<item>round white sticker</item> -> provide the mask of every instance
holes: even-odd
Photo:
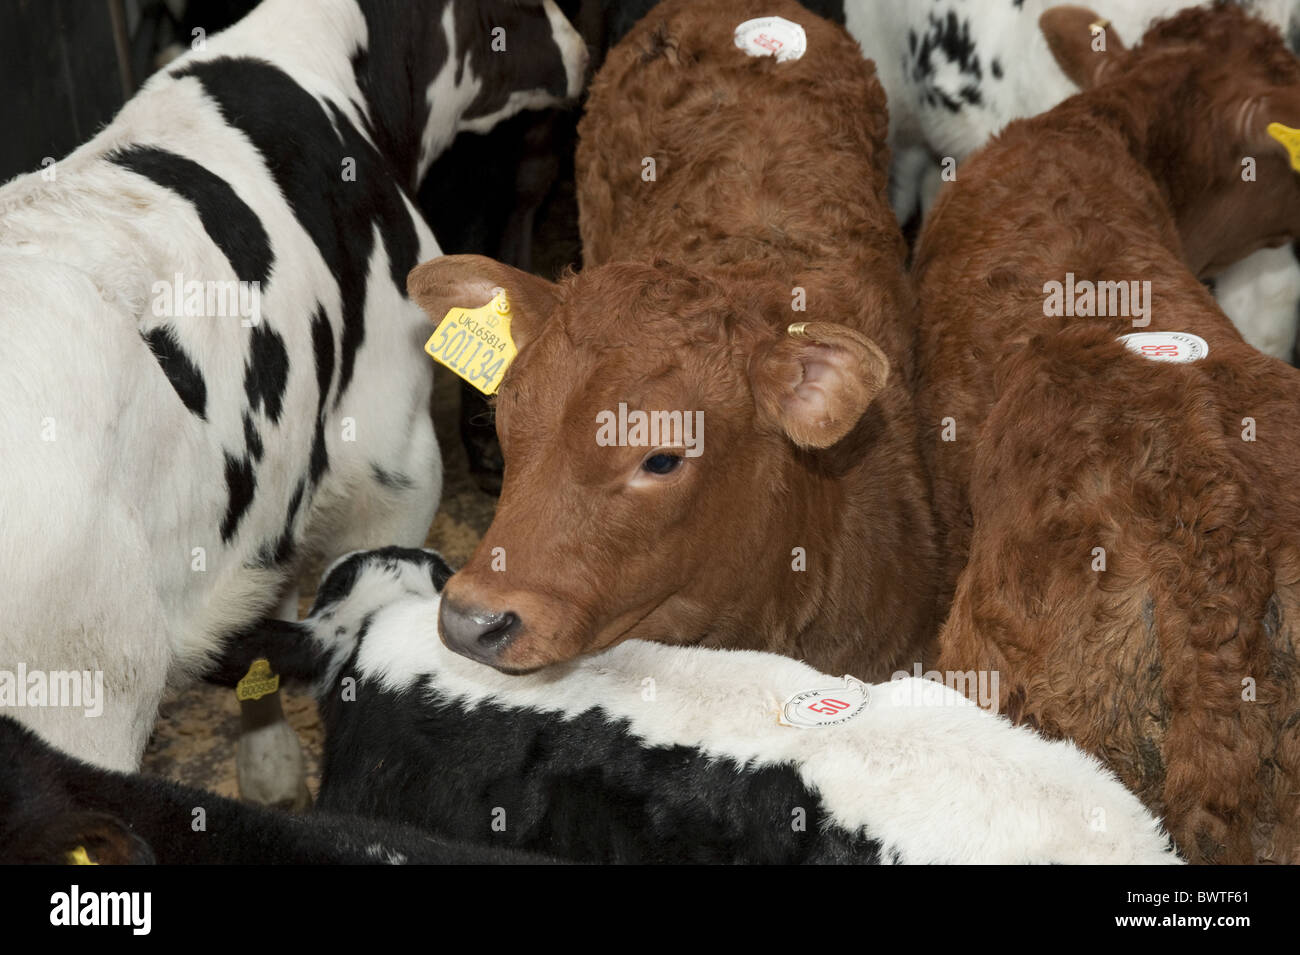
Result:
[[[809,690],[795,694],[784,703],[779,721],[783,724],[801,728],[812,728],[844,723],[860,713],[870,701],[870,686],[846,674],[843,687],[839,688]]]
[[[807,44],[805,29],[799,24],[778,16],[772,16],[748,20],[740,24],[734,31],[735,45],[751,56],[774,56],[778,62],[797,60],[805,53]]]
[[[1127,349],[1150,360],[1159,361],[1185,363],[1200,360],[1208,355],[1208,343],[1202,338],[1194,334],[1182,332],[1139,332],[1123,335],[1119,339]]]

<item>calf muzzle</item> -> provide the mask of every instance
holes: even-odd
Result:
[[[496,667],[500,655],[522,630],[522,620],[512,611],[498,612],[464,606],[444,597],[439,610],[439,628],[442,640],[450,650],[480,662]]]

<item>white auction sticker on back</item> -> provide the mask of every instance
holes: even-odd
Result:
[[[842,687],[836,688],[808,690],[795,694],[784,703],[778,721],[784,725],[802,728],[814,728],[844,723],[860,713],[870,702],[870,689],[868,685],[846,674]]]
[[[1129,350],[1150,360],[1159,361],[1184,363],[1196,361],[1206,357],[1209,351],[1207,342],[1199,336],[1184,332],[1137,332],[1124,335],[1119,338]]]
[[[734,44],[750,56],[773,56],[780,62],[800,59],[806,50],[807,42],[805,29],[799,24],[778,16],[772,16],[748,20],[740,24],[734,31]]]

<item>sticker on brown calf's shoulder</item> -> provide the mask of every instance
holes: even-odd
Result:
[[[1152,361],[1162,362],[1187,363],[1198,361],[1208,356],[1210,347],[1203,337],[1187,332],[1138,332],[1124,335],[1118,339],[1128,351]]]

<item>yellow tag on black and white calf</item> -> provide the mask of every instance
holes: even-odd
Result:
[[[487,396],[496,394],[507,370],[517,355],[517,349],[510,332],[510,307],[503,288],[486,304],[477,308],[452,308],[441,321],[425,345],[425,352]]]
[[[248,671],[236,684],[236,698],[242,702],[255,701],[279,691],[279,675],[273,672],[268,660],[264,658],[258,658],[252,662]]]
[[[99,865],[90,858],[88,853],[84,846],[77,846],[66,853],[66,863],[72,865]]]
[[[801,728],[817,728],[845,723],[865,709],[870,700],[870,686],[849,675],[844,675],[842,687],[836,688],[807,690],[793,695],[783,704],[778,721],[784,725]]]

